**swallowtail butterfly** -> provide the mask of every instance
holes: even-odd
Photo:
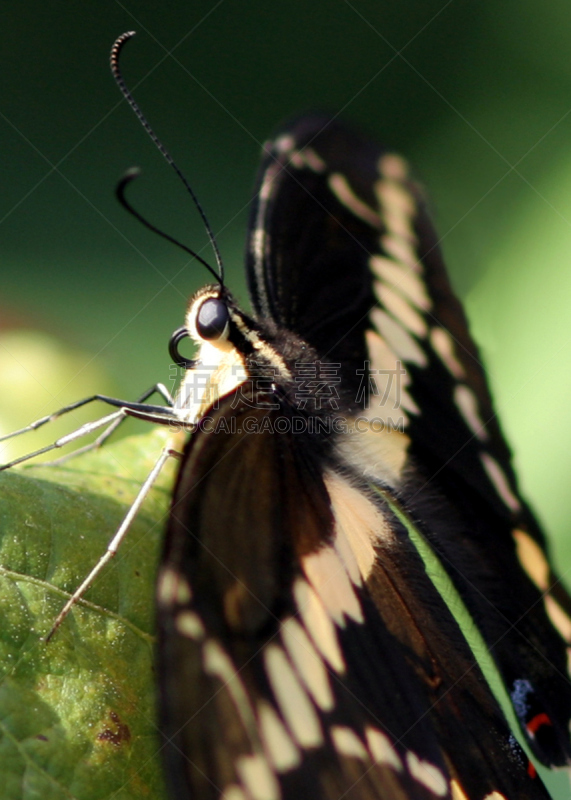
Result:
[[[186,325],[218,390],[214,406],[210,395],[196,408],[197,431],[187,445],[177,481],[158,583],[159,673],[167,774],[174,798],[360,798],[505,798],[547,796],[543,786],[512,736],[452,614],[434,586],[408,531],[414,526],[435,551],[493,655],[530,748],[547,765],[564,765],[570,760],[571,693],[567,671],[568,599],[551,572],[538,524],[521,497],[462,308],[452,292],[422,195],[404,161],[336,121],[322,116],[305,116],[286,125],[265,147],[247,239],[246,267],[254,314],[241,312],[224,285],[209,285],[190,301]]]
[[[538,761],[555,767],[570,763],[571,690],[567,670],[571,602],[550,568],[542,532],[519,492],[508,449],[495,416],[483,369],[461,306],[450,286],[423,195],[404,160],[332,118],[309,114],[286,124],[264,148],[247,238],[246,269],[254,313],[242,312],[220,276],[190,299],[184,327],[174,335],[170,353],[187,369],[174,407],[122,404],[129,414],[194,429],[182,455],[157,582],[159,709],[167,783],[173,800],[416,799],[490,800],[549,797],[535,769],[514,737],[456,619],[425,566],[424,550],[433,552],[492,655],[510,698],[525,741]],[[180,355],[177,343],[187,335],[197,343],[200,354],[191,362]]]

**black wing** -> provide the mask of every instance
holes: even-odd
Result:
[[[571,637],[570,600],[549,566],[544,538],[532,514],[520,496],[507,447],[494,412],[478,352],[469,335],[463,310],[451,289],[420,190],[409,178],[406,163],[333,120],[315,115],[292,122],[268,144],[259,177],[247,251],[247,267],[253,303],[259,316],[270,318],[307,339],[324,359],[341,364],[348,411],[359,407],[371,417],[362,388],[363,363],[377,384],[378,396],[396,401],[389,420],[401,421],[410,442],[402,456],[396,490],[405,508],[436,549],[493,653],[530,746],[545,764],[560,765],[571,761],[569,734],[571,695],[567,665],[567,646]],[[395,389],[395,379],[402,361],[406,370]],[[385,409],[376,409],[383,421],[388,420]]]
[[[175,491],[158,586],[159,672],[166,772],[173,799],[199,798],[337,800],[341,797],[382,800],[440,798],[479,800],[504,797],[548,798],[546,792],[513,737],[461,633],[426,572],[403,527],[379,496],[319,457],[295,432],[278,433],[281,410],[253,409],[229,394],[209,417],[209,432],[201,428],[187,447]]]

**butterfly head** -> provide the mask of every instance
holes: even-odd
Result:
[[[183,410],[185,421],[196,424],[215,407],[222,397],[237,390],[250,408],[266,408],[289,407],[292,413],[306,413],[307,400],[300,388],[304,381],[304,373],[310,366],[317,369],[321,362],[314,350],[306,341],[266,318],[255,318],[242,311],[224,285],[209,284],[198,291],[190,300],[185,317],[185,325],[174,332],[170,342],[170,354],[175,363],[186,370],[177,399],[177,407]],[[179,352],[179,342],[189,337],[197,347],[196,356],[190,360]],[[326,402],[315,403],[314,411],[320,415],[328,409]]]

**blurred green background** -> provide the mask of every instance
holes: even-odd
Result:
[[[571,416],[568,398],[571,375],[571,271],[568,266],[571,249],[571,6],[559,0],[547,4],[518,0],[381,2],[369,0],[270,3],[232,0],[159,3],[88,0],[79,3],[6,1],[1,11],[0,178],[0,325],[1,430],[6,431],[78,397],[102,389],[132,398],[157,380],[169,381],[167,345],[170,332],[181,324],[187,297],[206,280],[205,272],[128,216],[112,195],[117,176],[134,164],[144,171],[131,196],[152,221],[209,256],[203,230],[185,192],[155,150],[116,89],[108,71],[108,52],[115,37],[126,29],[139,31],[124,53],[123,71],[146,115],[192,183],[211,220],[229,270],[229,282],[243,298],[242,253],[248,206],[261,143],[285,116],[315,107],[341,113],[408,157],[428,187],[454,285],[464,299],[488,366],[500,415],[513,446],[524,489],[555,538],[561,572],[571,569],[571,539],[568,535]],[[29,328],[46,333],[52,340],[27,332]]]

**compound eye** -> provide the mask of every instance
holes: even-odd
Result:
[[[229,314],[227,306],[222,300],[214,298],[210,298],[205,300],[199,308],[196,320],[196,328],[198,333],[201,338],[209,341],[219,339],[223,337],[227,331],[229,319]]]

